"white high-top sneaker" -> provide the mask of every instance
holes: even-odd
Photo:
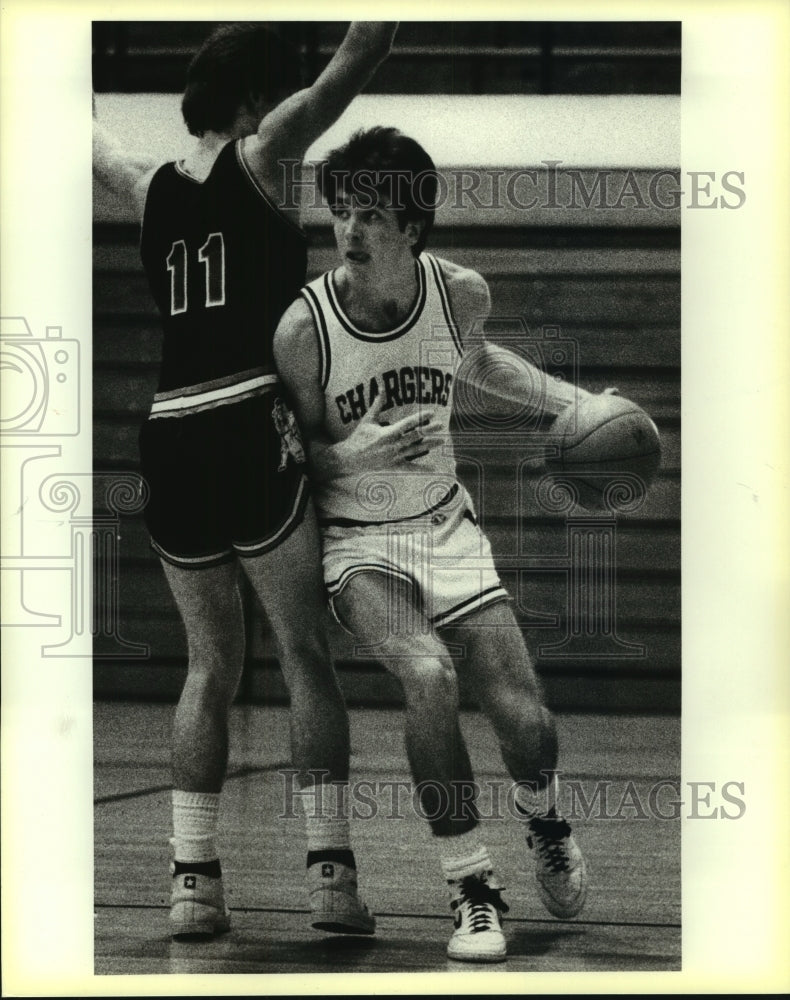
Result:
[[[551,813],[544,817],[536,817],[528,821],[527,845],[535,853],[537,882],[541,899],[547,910],[556,917],[566,920],[575,916],[582,910],[586,898],[588,883],[586,865],[581,852],[572,835],[570,826],[566,820]]]
[[[375,919],[358,895],[357,874],[355,869],[336,861],[322,861],[309,866],[307,874],[313,928],[331,933],[371,935],[375,933]]]
[[[448,882],[453,894],[451,905],[455,920],[455,929],[448,945],[447,953],[449,958],[460,961],[481,962],[498,962],[506,959],[506,943],[502,928],[502,914],[509,910],[500,895],[501,889],[493,879],[493,872],[489,870]]]

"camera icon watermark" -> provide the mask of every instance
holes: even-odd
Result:
[[[471,331],[467,339],[469,344],[456,373],[455,415],[461,443],[474,443],[475,435],[492,434],[503,444],[501,437],[505,433],[508,443],[525,442],[525,436],[535,432],[544,434],[556,411],[558,393],[565,394],[579,384],[579,346],[576,340],[563,336],[558,326],[543,326],[538,335],[531,334],[523,317],[497,316],[480,321],[485,330]]]
[[[48,326],[44,339],[34,337],[25,317],[2,317],[0,321],[0,369],[3,379],[2,402],[0,406],[0,435],[76,436],[80,429],[80,353],[78,340],[62,338],[62,327]]]
[[[124,472],[100,473],[82,471],[74,452],[80,442],[80,343],[63,335],[61,326],[47,326],[45,338],[35,338],[25,317],[1,317],[0,322],[0,376],[2,380],[2,412],[0,445],[3,461],[3,550],[0,567],[3,600],[0,628],[31,628],[41,635],[40,654],[45,657],[83,657],[96,650],[106,657],[148,657],[148,646],[125,640],[120,633],[120,517],[141,511],[147,499],[147,486],[138,474]],[[59,636],[38,632],[42,629],[59,629]],[[74,465],[62,467],[65,453]]]

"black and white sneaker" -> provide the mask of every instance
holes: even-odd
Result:
[[[586,865],[581,852],[572,835],[570,825],[552,811],[548,816],[532,818],[529,822],[528,847],[535,853],[536,867],[536,878],[541,899],[547,910],[553,915],[562,919],[572,918],[580,912],[585,902],[588,883]]]
[[[455,929],[448,945],[447,953],[449,958],[460,961],[481,962],[497,962],[506,960],[506,943],[502,928],[502,914],[509,910],[501,897],[502,888],[492,881],[493,872],[489,870],[448,882],[454,894],[450,904],[455,916]]]
[[[172,884],[170,918],[171,937],[182,940],[209,938],[227,932],[230,928],[230,913],[225,903],[222,879],[210,877],[204,874],[186,872],[173,875]]]
[[[310,898],[312,928],[329,933],[371,935],[375,933],[376,919],[359,896],[355,869],[336,861],[332,862],[317,862],[308,868],[307,876]]]

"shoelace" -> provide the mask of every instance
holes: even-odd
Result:
[[[570,860],[567,850],[567,839],[570,835],[571,831],[569,824],[563,819],[549,817],[545,818],[538,817],[530,820],[530,828],[537,844],[537,850],[548,866],[555,873],[565,872],[569,870]],[[530,834],[527,839],[529,846],[533,848],[533,838]]]
[[[476,876],[469,876],[462,879],[459,897],[451,903],[454,910],[469,902],[469,917],[472,933],[491,930],[495,923],[490,909],[491,905],[502,914],[508,912],[509,908],[501,898],[502,888],[494,888]]]

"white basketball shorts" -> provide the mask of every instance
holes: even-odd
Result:
[[[509,598],[508,592],[502,585],[495,567],[489,542],[479,527],[471,500],[466,490],[460,489],[451,502],[425,516],[408,520],[371,525],[338,526],[330,525],[322,528],[324,576],[333,613],[342,627],[346,628],[335,608],[335,600],[354,576],[364,572],[376,572],[402,580],[413,587],[420,608],[428,620],[437,628],[455,623],[486,606]]]

